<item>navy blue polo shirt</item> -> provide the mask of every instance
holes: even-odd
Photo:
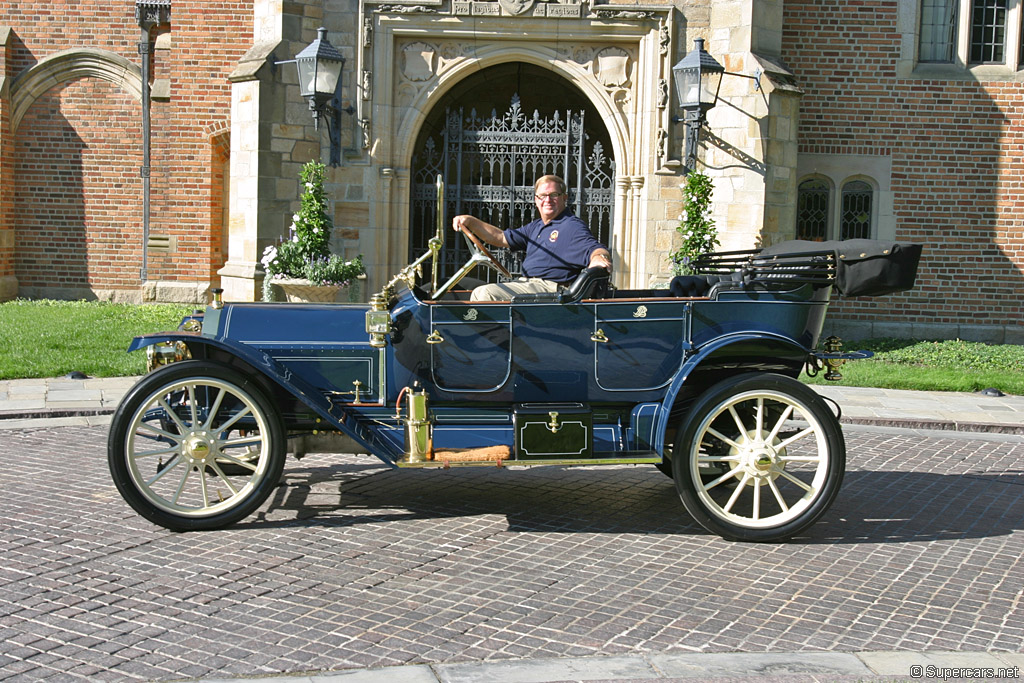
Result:
[[[563,284],[574,280],[581,270],[589,265],[591,254],[598,248],[607,248],[596,239],[581,219],[567,209],[546,225],[539,218],[521,228],[505,230],[504,235],[511,249],[527,252],[522,264],[523,275],[527,277],[540,278]]]

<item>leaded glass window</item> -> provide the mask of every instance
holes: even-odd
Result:
[[[850,181],[842,187],[840,230],[840,239],[871,238],[872,226],[872,214],[873,190],[869,184],[863,181]]]
[[[975,64],[995,63],[1000,64],[1005,62],[1005,46],[1008,0],[973,0],[972,7],[970,53],[970,63]]]
[[[798,197],[796,235],[797,239],[821,241],[826,239],[828,231],[828,218],[830,210],[830,187],[827,181],[820,179],[810,179],[799,184],[798,191]]]
[[[959,0],[923,0],[921,7],[921,19],[919,53],[919,61],[924,62],[952,63],[955,55],[957,33]]]

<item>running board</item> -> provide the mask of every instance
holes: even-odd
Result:
[[[431,460],[414,462],[402,460],[395,463],[399,468],[443,468],[473,466],[489,466],[501,468],[507,466],[543,466],[641,464],[656,464],[662,461],[661,456],[652,451],[611,452],[597,453],[595,457],[566,459],[549,458],[516,460],[511,458],[511,449],[505,445],[484,448],[439,450],[434,452]]]

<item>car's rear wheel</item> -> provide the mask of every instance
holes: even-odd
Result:
[[[187,361],[163,367],[142,379],[125,397],[113,417],[108,440],[108,464],[117,489],[132,508],[151,522],[175,531],[214,529],[229,525],[251,514],[263,503],[280,479],[286,452],[286,434],[280,418],[263,391],[256,384],[235,370],[205,361]]]
[[[839,424],[825,402],[811,389],[790,377],[761,373],[738,375],[718,383],[701,395],[691,408],[673,450],[673,474],[679,494],[688,512],[706,529],[732,541],[782,541],[808,528],[828,510],[840,489],[845,467],[845,445]],[[708,477],[709,467],[724,469],[722,474]]]

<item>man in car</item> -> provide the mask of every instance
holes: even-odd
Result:
[[[557,176],[545,175],[538,179],[534,186],[535,201],[540,217],[532,222],[517,229],[502,230],[471,215],[459,215],[454,218],[453,227],[456,231],[469,230],[490,245],[526,252],[522,265],[522,277],[510,282],[489,284],[475,288],[471,296],[472,301],[508,301],[516,294],[554,292],[571,283],[584,268],[596,266],[612,271],[611,255],[607,247],[596,239],[582,220],[566,208],[568,200],[565,182]]]

